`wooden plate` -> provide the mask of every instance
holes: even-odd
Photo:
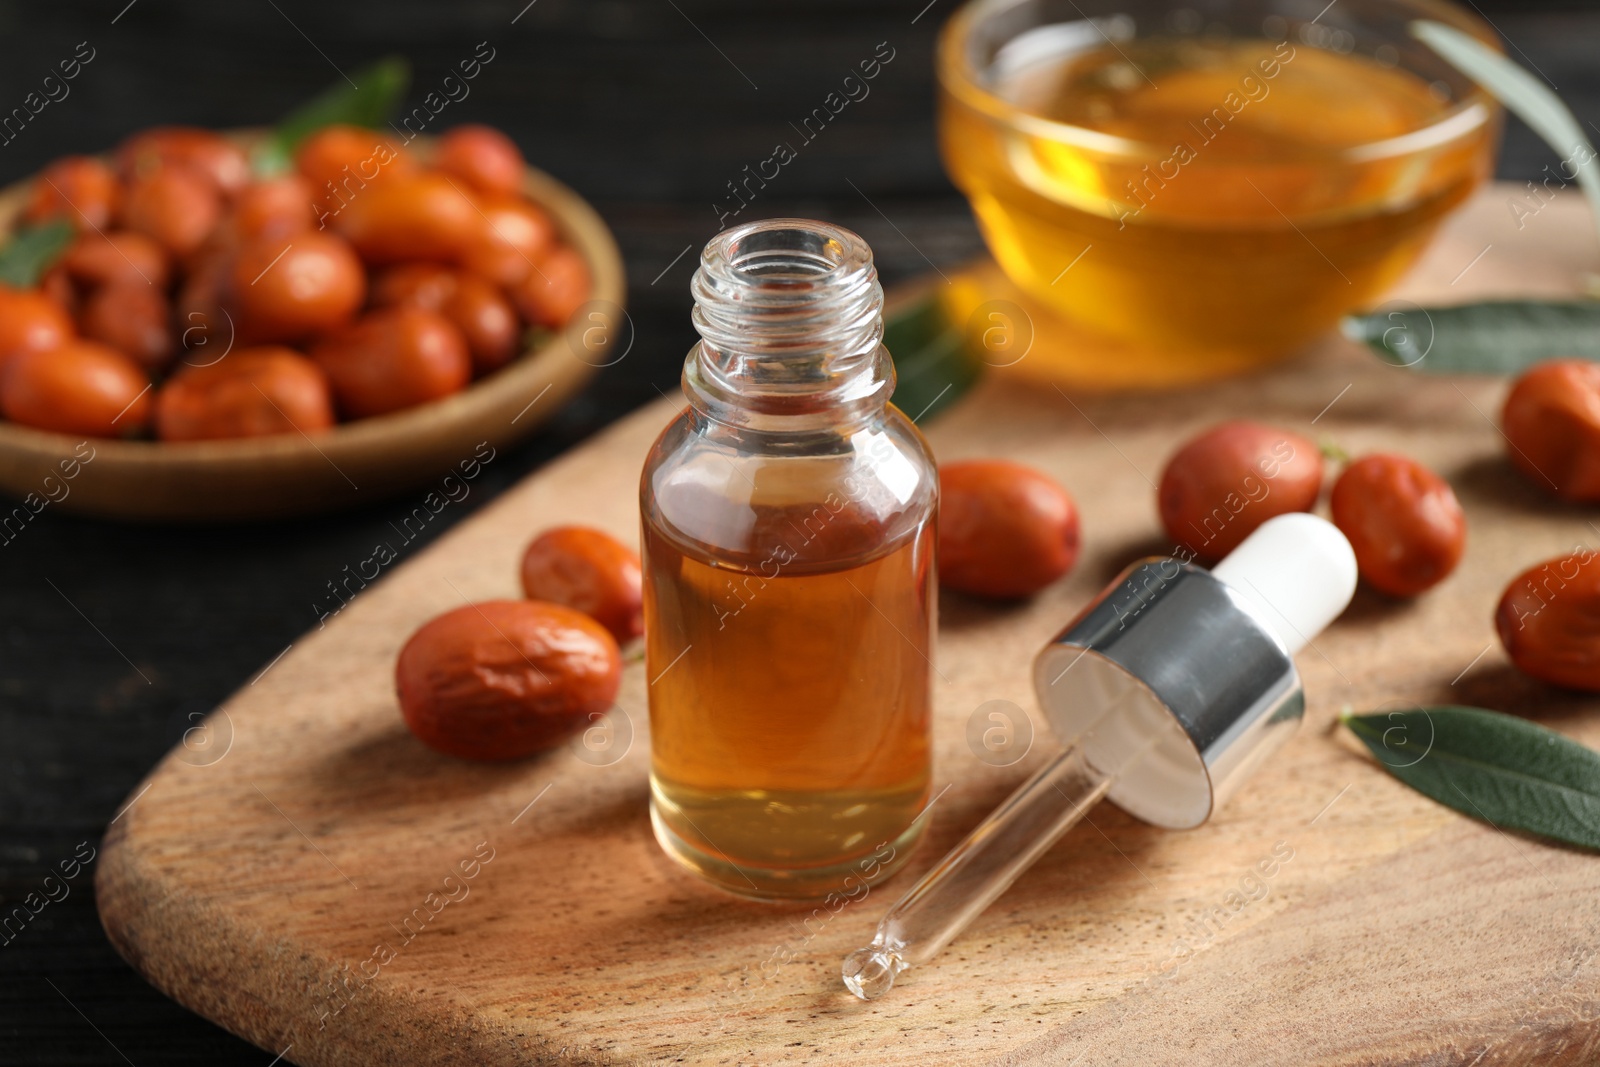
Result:
[[[475,764],[433,754],[407,733],[394,700],[394,655],[417,625],[468,600],[518,596],[517,561],[525,541],[555,514],[632,539],[640,527],[635,479],[652,441],[677,410],[667,399],[637,412],[502,495],[391,571],[282,655],[180,743],[111,820],[96,869],[95,897],[111,944],[160,990],[283,1060],[308,1067],[778,1065],[1093,1067],[1401,1067],[1407,1065],[1590,1067],[1600,1061],[1600,865],[1593,856],[1471,821],[1405,788],[1335,722],[1338,712],[1452,702],[1515,710],[1592,746],[1600,742],[1600,699],[1544,687],[1512,670],[1495,638],[1491,613],[1505,583],[1525,567],[1595,539],[1590,510],[1558,505],[1511,469],[1493,419],[1506,379],[1424,376],[1390,367],[1332,337],[1297,363],[1179,393],[1069,396],[998,369],[926,428],[941,460],[1002,455],[1040,468],[1073,491],[1083,512],[1084,552],[1074,572],[1027,603],[1002,607],[945,595],[935,662],[935,764],[928,836],[898,877],[863,896],[798,907],[728,897],[675,866],[653,841],[648,814],[647,665],[629,662],[615,710],[563,749],[513,764]],[[885,908],[1052,752],[1029,682],[1032,654],[1130,559],[1171,548],[1155,518],[1153,477],[1176,442],[1213,422],[1243,414],[1334,441],[1355,455],[1383,449],[1415,456],[1452,481],[1469,519],[1468,547],[1456,574],[1415,602],[1392,601],[1364,588],[1344,616],[1298,656],[1308,698],[1304,727],[1201,829],[1166,834],[1102,804],[931,964],[912,968],[883,1000],[863,1004],[841,987],[840,959],[867,941]],[[1595,258],[1582,198],[1563,191],[1522,232],[1503,205],[1518,187],[1502,183],[1455,215],[1395,298],[1427,303],[1505,295],[1570,295]],[[1010,702],[1018,747],[1036,723],[1032,748],[1012,766],[967,739],[999,702]]]
[[[564,240],[585,257],[593,282],[591,299],[562,331],[511,364],[450,397],[396,413],[340,425],[322,434],[181,443],[85,438],[0,422],[0,491],[21,502],[0,516],[0,524],[12,533],[44,507],[104,517],[153,521],[225,521],[289,517],[361,506],[424,483],[471,459],[483,442],[497,450],[527,435],[611,357],[606,353],[620,334],[625,344],[632,330],[622,306],[625,296],[623,264],[614,239],[594,209],[570,188],[531,167],[523,191],[550,214]],[[0,192],[0,232],[8,231],[24,205],[29,182],[20,182]]]

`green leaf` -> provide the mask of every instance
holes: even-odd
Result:
[[[1586,166],[1596,155],[1576,117],[1544,82],[1470,34],[1436,21],[1418,20],[1411,23],[1409,31],[1491,94],[1546,141],[1562,157],[1564,176],[1571,168],[1589,202],[1596,225],[1600,227],[1600,175],[1593,166]]]
[[[392,56],[354,71],[348,81],[341,80],[287,115],[257,148],[252,163],[258,174],[269,175],[280,173],[289,168],[295,150],[305,137],[326,126],[344,124],[377,128],[387,122],[397,109],[410,83],[410,64],[404,57]]]
[[[886,318],[883,342],[893,356],[897,379],[893,402],[912,419],[920,423],[944,410],[967,391],[980,375],[982,364],[969,350],[965,336],[951,324],[937,295],[929,295]]]
[[[1600,361],[1600,301],[1566,301],[1508,300],[1429,308],[1414,306],[1345,317],[1340,328],[1347,338],[1367,345],[1389,363],[1431,373],[1517,373],[1542,360],[1554,357],[1578,357]]]
[[[0,282],[23,288],[37,285],[41,276],[73,241],[76,231],[66,219],[55,219],[35,226],[17,229],[10,239],[0,251]]]
[[[1512,828],[1600,851],[1600,754],[1545,728],[1516,717],[1482,709],[1457,706],[1433,706],[1393,712],[1341,717],[1343,722],[1360,738],[1390,773],[1419,792],[1447,806],[1502,829]]]

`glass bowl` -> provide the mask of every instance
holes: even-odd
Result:
[[[952,16],[942,33],[938,53],[940,142],[946,168],[971,203],[986,241],[1042,341],[1036,362],[1060,376],[1121,384],[1171,384],[1228,374],[1283,357],[1332,328],[1343,314],[1372,303],[1415,261],[1440,222],[1491,174],[1501,114],[1495,101],[1407,32],[1413,19],[1437,19],[1499,46],[1489,26],[1452,5],[1434,0],[1254,0],[1176,3],[1154,0],[973,0]],[[1010,294],[992,285],[971,300]]]

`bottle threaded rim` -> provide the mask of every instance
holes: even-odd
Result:
[[[894,378],[881,352],[883,293],[870,247],[858,234],[837,225],[816,220],[781,218],[750,222],[722,231],[705,246],[690,288],[695,300],[693,322],[702,339],[685,366],[685,386],[695,405],[720,420],[729,418],[729,409],[743,408],[756,413],[816,412],[828,406],[885,403]]]

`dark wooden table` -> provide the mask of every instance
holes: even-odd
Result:
[[[890,282],[972,256],[982,247],[965,205],[943,175],[933,141],[931,55],[934,34],[955,0],[741,3],[694,0],[396,0],[333,4],[296,0],[251,0],[227,4],[149,0],[32,4],[0,3],[0,116],[21,103],[64,58],[94,51],[69,92],[0,144],[0,181],[22,177],[60,153],[102,150],[142,125],[177,122],[223,127],[262,123],[371,58],[399,52],[415,61],[413,105],[485,41],[494,59],[434,123],[488,122],[509,130],[533,161],[588,195],[615,230],[626,258],[637,344],[529,442],[494,461],[461,504],[446,509],[410,553],[560,451],[673,386],[693,336],[687,285],[699,247],[716,231],[728,184],[760,161],[882,41],[894,53],[865,98],[848,106],[739,217],[798,215],[832,218],[864,234]],[[402,499],[336,518],[222,529],[137,526],[74,519],[48,509],[0,553],[0,913],[9,911],[84,844],[92,848],[139,778],[181,736],[194,714],[207,712],[310,626],[326,582],[363,555],[407,506]],[[272,1058],[165,1000],[117,958],[100,932],[88,868],[0,953],[0,1064],[272,1063]],[[1482,7],[1524,61],[1536,65],[1583,118],[1600,122],[1600,12],[1504,2]],[[1557,157],[1515,122],[1510,124],[1500,176],[1531,180]]]

